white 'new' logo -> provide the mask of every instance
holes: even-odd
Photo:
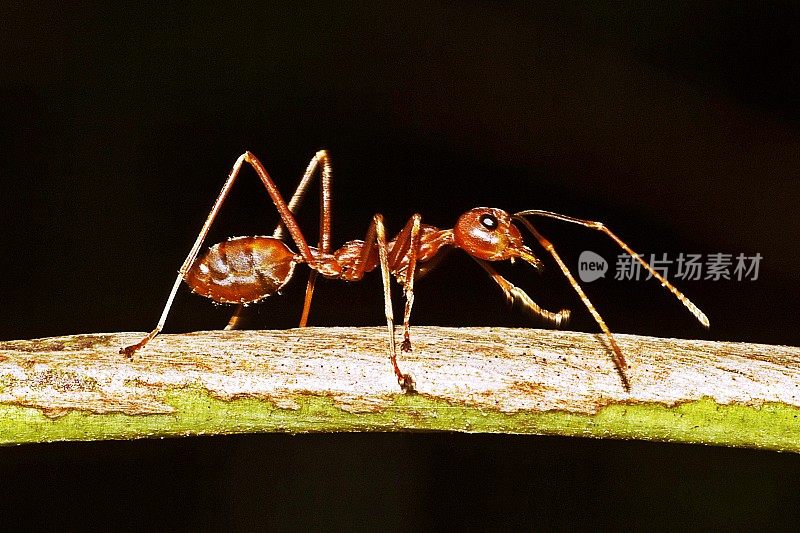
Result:
[[[603,257],[592,251],[586,250],[581,253],[579,257],[579,266],[578,271],[581,281],[586,282],[590,282],[602,277],[605,277],[605,274],[608,270],[608,263]]]

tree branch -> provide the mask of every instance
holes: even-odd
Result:
[[[738,343],[683,340],[615,335],[630,363],[631,393],[624,392],[602,335],[530,329],[414,327],[414,352],[400,355],[401,370],[414,374],[419,395],[402,395],[387,360],[385,328],[308,328],[278,331],[221,331],[159,336],[130,361],[117,353],[119,349],[140,339],[142,333],[94,334],[0,343],[0,443],[112,439],[249,432],[311,432],[435,430],[573,435],[689,442],[800,451],[800,348]]]

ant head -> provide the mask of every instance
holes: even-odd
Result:
[[[454,244],[476,258],[491,261],[522,259],[539,269],[541,264],[528,247],[524,245],[520,231],[512,223],[512,218],[507,212],[495,208],[479,207],[464,213],[458,220],[453,230]]]

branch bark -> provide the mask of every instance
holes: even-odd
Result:
[[[140,339],[141,333],[93,334],[0,343],[0,443],[112,439],[247,432],[384,431],[431,430],[551,434],[690,442],[800,451],[800,348],[792,347],[615,335],[630,363],[631,393],[624,392],[602,336],[575,332],[526,329],[414,327],[414,352],[400,355],[401,370],[414,374],[419,394],[406,395],[400,392],[387,358],[385,328],[308,328],[277,331],[219,331],[159,336],[131,360],[117,354],[119,349]]]

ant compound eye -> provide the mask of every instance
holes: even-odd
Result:
[[[497,229],[498,225],[498,221],[496,217],[491,213],[487,213],[480,217],[480,222],[484,228],[491,230]]]

